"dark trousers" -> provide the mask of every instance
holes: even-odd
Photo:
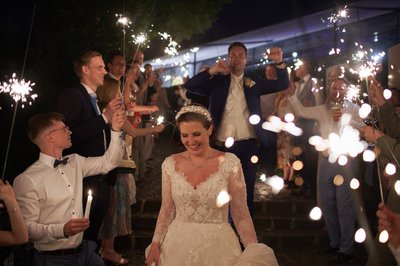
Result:
[[[96,245],[93,241],[83,241],[83,248],[80,252],[76,254],[62,255],[55,255],[43,254],[36,250],[34,251],[33,260],[33,265],[36,266],[64,266],[62,265],[69,266],[104,266],[104,261],[95,253]]]
[[[100,228],[103,222],[106,213],[109,206],[110,199],[109,190],[109,186],[106,175],[98,175],[84,178],[83,183],[83,205],[85,209],[89,189],[92,191],[93,199],[89,216],[90,224],[89,228],[84,232],[84,240],[91,240],[97,242]]]
[[[259,156],[259,149],[257,141],[254,139],[248,139],[250,140],[235,141],[233,145],[229,148],[227,148],[223,145],[216,145],[215,148],[223,151],[230,152],[236,155],[240,159],[242,166],[245,181],[246,185],[247,199],[247,205],[249,209],[250,214],[253,218],[254,210],[254,189],[257,171],[257,164],[251,162],[251,157],[254,155]]]

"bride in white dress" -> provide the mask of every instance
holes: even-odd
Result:
[[[234,154],[221,152],[210,147],[209,140],[213,128],[211,116],[205,108],[195,105],[190,105],[182,108],[176,115],[177,124],[180,130],[181,140],[187,151],[167,157],[162,165],[162,203],[152,243],[146,250],[146,265],[165,265],[169,266],[192,265],[213,265],[217,266],[230,265],[278,265],[272,249],[263,244],[258,244],[253,223],[247,207],[245,184],[240,161]],[[246,251],[242,252],[237,236],[228,222],[228,211],[229,207],[234,222]],[[222,205],[216,201],[222,191],[229,192],[230,202]]]

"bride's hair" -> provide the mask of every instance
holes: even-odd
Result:
[[[208,110],[204,107],[198,104],[193,104],[182,107],[175,117],[177,126],[182,122],[186,122],[195,121],[201,122],[206,129],[208,129],[212,124],[212,119],[210,114]]]

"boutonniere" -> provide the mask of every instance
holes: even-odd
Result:
[[[252,78],[246,77],[245,76],[244,81],[245,86],[250,88],[256,84],[253,80],[250,79]]]

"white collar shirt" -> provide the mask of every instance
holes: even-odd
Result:
[[[123,133],[111,131],[111,142],[109,148],[103,156],[99,157],[90,157],[86,158],[76,154],[69,155],[67,164],[54,167],[55,158],[42,153],[40,153],[39,159],[15,179],[14,184],[14,191],[28,230],[29,238],[34,244],[35,248],[40,251],[47,251],[63,249],[76,248],[82,242],[83,232],[70,237],[65,237],[63,230],[65,224],[72,218],[83,218],[82,193],[87,193],[87,191],[82,192],[82,181],[85,176],[92,176],[98,174],[104,174],[116,167],[122,156],[123,152],[121,139]],[[102,196],[93,191],[93,200]]]
[[[256,135],[254,129],[249,121],[249,112],[246,100],[245,98],[243,85],[244,83],[243,79],[243,75],[237,76],[231,74],[231,81],[228,96],[226,102],[224,111],[219,129],[217,135],[217,139],[223,142],[229,137],[233,137],[235,141],[245,140],[252,138],[256,138]]]

